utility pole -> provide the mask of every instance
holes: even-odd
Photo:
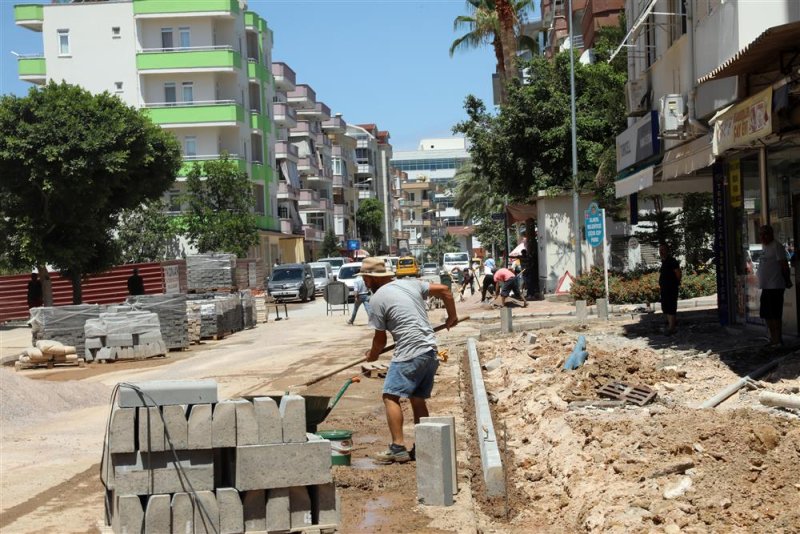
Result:
[[[568,0],[568,11],[567,16],[568,20],[570,49],[570,89],[571,125],[572,159],[573,211],[573,228],[575,243],[575,276],[578,277],[581,273],[582,253],[580,229],[580,217],[579,194],[577,148],[576,121],[576,99],[575,78],[574,55],[573,17],[572,6],[572,0]]]

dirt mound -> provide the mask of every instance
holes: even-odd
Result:
[[[0,369],[0,422],[4,423],[34,417],[42,417],[62,411],[76,409],[108,403],[110,398],[111,388],[102,384],[94,383],[85,383],[77,381],[58,382],[34,380],[5,369]]]

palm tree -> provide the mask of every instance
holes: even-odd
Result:
[[[475,173],[473,164],[469,163],[461,167],[453,177],[456,183],[454,207],[458,209],[464,220],[489,216],[492,213],[499,212],[504,209],[503,199],[492,190],[492,184],[486,179]]]

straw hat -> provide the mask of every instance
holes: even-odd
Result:
[[[358,275],[362,276],[383,277],[393,277],[394,273],[386,270],[386,265],[382,259],[372,257],[368,257],[363,260],[360,271]]]

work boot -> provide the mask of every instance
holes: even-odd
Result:
[[[381,453],[377,453],[373,458],[376,463],[386,465],[396,462],[397,463],[405,463],[411,460],[411,456],[405,447],[392,443],[387,450]]]

